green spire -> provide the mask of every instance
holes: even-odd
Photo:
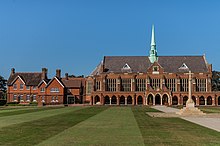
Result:
[[[149,59],[151,63],[155,63],[153,62],[158,61],[157,50],[156,50],[155,35],[154,30],[154,26],[153,24],[152,29],[151,44],[150,54]]]

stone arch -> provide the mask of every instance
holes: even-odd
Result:
[[[172,105],[178,105],[178,97],[177,96],[173,96],[172,99]]]
[[[137,101],[137,105],[142,105],[143,103],[143,97],[142,96],[138,96]]]
[[[162,105],[168,105],[169,103],[169,99],[167,94],[164,94],[162,97]]]
[[[100,104],[100,98],[97,94],[94,98],[95,98],[94,101],[95,99],[95,104]]]
[[[119,101],[120,105],[123,104],[125,104],[125,98],[122,94],[122,97],[121,95]]]
[[[220,105],[220,95],[218,98],[218,105]]]
[[[108,95],[104,97],[104,104],[110,104],[110,99]]]
[[[199,97],[199,105],[205,105],[205,100],[204,96],[200,96],[202,97]]]
[[[147,100],[148,105],[153,105],[153,95],[151,94],[149,94]]]
[[[155,99],[155,105],[161,105],[161,95],[160,94],[156,94]]]
[[[111,104],[117,104],[117,98],[114,94],[111,99]]]
[[[196,106],[196,97],[194,96],[192,96],[192,99],[194,102]]]
[[[212,98],[213,97],[209,96],[207,98],[207,105],[212,105]]]
[[[133,101],[131,96],[129,95],[127,98],[127,104],[132,104]]]
[[[188,96],[184,96],[183,99],[183,105],[186,105],[187,99],[188,101]]]

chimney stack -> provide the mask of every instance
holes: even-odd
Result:
[[[67,81],[68,79],[68,73],[65,73],[65,77]]]
[[[61,77],[61,71],[62,70],[58,69],[56,71],[56,77],[60,79]]]
[[[41,79],[43,80],[47,79],[47,68],[42,68],[42,72]]]
[[[11,71],[11,75],[14,75],[15,73],[15,68],[12,68]]]

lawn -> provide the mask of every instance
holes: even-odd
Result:
[[[146,115],[146,112],[156,112],[156,110],[146,107],[113,107],[104,106],[100,107],[80,107],[46,108],[36,108],[11,110],[6,112],[0,111],[0,114],[8,113],[10,115],[0,117],[0,145],[37,145],[41,146],[68,145],[102,145],[100,146],[109,145],[127,145],[125,146],[134,145],[220,145],[220,133],[203,127],[178,118],[153,118]]]
[[[220,115],[220,107],[206,107],[200,106],[199,109],[206,113],[219,113]]]

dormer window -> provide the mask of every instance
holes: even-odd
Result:
[[[126,63],[123,67],[123,69],[131,69],[129,65]]]
[[[179,69],[189,69],[187,65],[184,63],[183,63]]]
[[[157,66],[153,66],[153,72],[158,72],[159,71],[159,67]]]
[[[20,84],[20,90],[23,90],[24,88],[24,84]]]
[[[122,67],[121,71],[122,69],[122,72],[131,72],[131,68],[127,63]]]

